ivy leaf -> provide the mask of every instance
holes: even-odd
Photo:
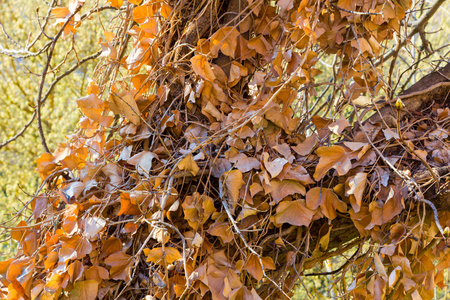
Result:
[[[238,30],[234,27],[228,26],[230,27],[225,27],[221,28],[212,35],[210,41],[211,52],[213,56],[217,55],[219,50],[225,55],[234,58],[236,50],[238,38],[240,34]]]
[[[176,261],[183,258],[182,257],[182,256],[178,250],[172,247],[166,247],[163,251],[163,247],[158,247],[160,248],[147,249],[149,248],[143,249],[144,253],[147,257],[147,262],[152,262],[159,265],[171,264]]]
[[[319,147],[316,151],[316,153],[320,158],[318,165],[316,166],[316,170],[313,176],[316,181],[322,179],[327,172],[332,168],[336,169],[339,175],[344,175],[351,169],[352,165],[347,153],[343,147],[339,146],[334,146],[328,147],[322,146],[324,147]]]
[[[192,155],[190,154],[186,156],[178,163],[178,165],[177,166],[180,171],[184,171],[183,170],[190,172],[193,176],[197,175],[199,168],[195,161],[194,160]]]
[[[204,55],[199,54],[191,58],[190,61],[192,65],[192,67],[195,73],[204,79],[211,82],[215,80],[216,78],[211,68],[211,66]]]
[[[328,219],[332,220],[336,218],[336,209],[343,213],[347,212],[347,205],[342,201],[337,196],[332,189],[315,187],[311,189],[306,193],[306,205],[309,209],[314,210],[320,206],[321,211]]]
[[[275,222],[278,224],[288,223],[292,225],[299,226],[308,226],[311,222],[314,212],[306,207],[301,200],[297,200],[293,201],[284,201],[278,204],[276,210],[276,214],[274,217]]]
[[[223,184],[225,188],[225,192],[229,200],[234,203],[238,203],[237,202],[239,198],[239,191],[242,186],[244,183],[243,179],[242,172],[238,170],[231,170],[229,171],[224,173],[222,176],[224,184]]]
[[[75,283],[74,287],[69,293],[68,298],[71,300],[94,300],[97,298],[98,288],[98,282],[94,280],[87,280],[83,281],[79,281]]]

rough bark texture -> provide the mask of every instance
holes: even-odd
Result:
[[[411,116],[411,114],[420,114],[420,110],[421,110],[435,103],[443,103],[447,102],[450,94],[450,64],[447,64],[446,66],[427,75],[409,88],[401,95],[399,97],[404,104],[404,109],[399,113],[400,121],[403,121],[407,116]],[[372,122],[381,122],[384,118],[384,122],[390,127],[396,125],[398,114],[394,106],[395,102],[395,98],[393,103],[386,105],[380,109],[380,113],[374,114],[369,120]]]

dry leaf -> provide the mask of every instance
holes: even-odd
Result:
[[[212,35],[210,39],[211,53],[215,57],[218,53],[219,49],[223,54],[228,56],[234,58],[237,45],[237,41],[240,34],[238,30],[234,27],[225,27],[221,28]]]
[[[340,176],[344,175],[351,169],[352,165],[348,156],[344,148],[337,146],[333,146],[329,147],[321,147],[316,150],[316,153],[320,158],[318,165],[316,166],[316,170],[313,176],[316,181],[322,179],[327,172],[332,168],[336,169],[336,170]]]
[[[130,92],[126,92],[121,94],[112,94],[110,97],[109,108],[117,114],[122,114],[132,123],[137,126],[141,123],[140,116],[140,111],[133,96]]]
[[[342,201],[337,196],[332,189],[315,187],[306,192],[306,205],[310,210],[315,210],[320,206],[321,211],[327,218],[331,220],[335,219],[337,215],[335,210],[338,210],[343,213],[347,213],[347,205]]]
[[[242,186],[244,183],[243,179],[242,172],[238,170],[232,170],[227,172],[222,175],[223,186],[227,197],[228,197],[228,199],[235,203],[238,201],[239,197],[239,191]]]
[[[186,171],[190,172],[193,176],[197,175],[199,168],[197,164],[195,162],[192,155],[190,154],[186,156],[177,164],[178,169],[181,171],[185,170]]]
[[[292,225],[299,226],[308,226],[311,222],[314,212],[306,207],[299,199],[294,201],[284,201],[279,203],[276,209],[276,214],[274,218],[275,222],[278,224],[288,223]]]

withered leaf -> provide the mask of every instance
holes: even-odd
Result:
[[[337,196],[332,189],[315,187],[311,189],[306,193],[306,205],[309,209],[314,210],[320,206],[321,211],[327,218],[331,220],[335,219],[337,215],[335,210],[338,210],[344,214],[347,210],[347,205],[342,201]]]
[[[221,28],[212,35],[210,40],[211,48],[211,52],[213,56],[216,56],[219,50],[224,54],[233,58],[235,57],[235,53],[237,45],[237,41],[240,34],[238,30],[234,27],[230,26]]]
[[[299,226],[308,226],[311,222],[312,218],[315,212],[307,208],[301,200],[296,200],[294,201],[283,201],[279,203],[276,209],[276,214],[274,218],[275,222],[278,224],[288,223],[292,225]]]
[[[271,192],[271,195],[274,201],[277,203],[282,200],[287,196],[297,194],[305,195],[306,191],[305,187],[300,183],[296,181],[292,180],[281,180],[275,179],[270,182],[273,188]]]
[[[165,247],[165,250],[161,247],[157,248],[149,249],[148,248],[144,249],[144,253],[147,257],[147,262],[152,262],[159,265],[171,264],[176,261],[182,258],[182,256],[178,250],[172,247]]]
[[[186,156],[178,163],[177,168],[182,171],[184,170],[189,172],[194,176],[198,174],[199,168],[195,161],[194,160],[192,154],[190,154]]]
[[[337,171],[339,175],[344,175],[351,169],[352,165],[347,153],[343,147],[339,146],[332,146],[330,147],[321,147],[316,150],[316,153],[320,158],[318,165],[316,166],[316,170],[313,176],[316,181],[321,180],[329,170],[333,168]]]
[[[110,97],[109,108],[117,114],[122,114],[132,123],[137,126],[141,123],[140,115],[140,111],[133,96],[130,92],[119,94],[112,94]]]
[[[222,175],[223,185],[226,195],[230,201],[237,203],[236,202],[238,201],[239,197],[239,191],[242,186],[244,183],[243,179],[242,172],[238,170],[232,170],[227,172]]]

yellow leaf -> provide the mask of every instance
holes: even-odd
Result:
[[[192,57],[190,61],[192,65],[194,72],[198,75],[204,79],[208,81],[212,81],[216,78],[212,70],[210,65],[205,56],[201,55],[197,55],[193,57]]]
[[[179,170],[184,171],[182,170],[188,171],[194,176],[198,173],[199,169],[198,165],[195,162],[192,155],[190,154],[189,154],[180,161],[177,166]]]
[[[75,283],[74,287],[69,293],[69,299],[74,300],[94,300],[97,298],[98,286],[98,282],[94,280],[88,280],[84,281],[80,281]]]
[[[123,0],[107,0],[111,5],[112,6],[116,8],[120,8],[122,6],[123,2]]]
[[[232,27],[223,27],[217,31],[212,35],[210,40],[211,52],[213,56],[216,56],[219,50],[220,49],[224,55],[230,56],[230,57],[234,58],[237,44],[238,38],[240,34],[236,28]]]
[[[344,148],[339,146],[335,146],[327,147],[324,146],[317,149],[316,153],[320,158],[318,165],[316,166],[316,170],[313,176],[316,181],[322,179],[326,173],[332,168],[336,169],[339,176],[344,175],[351,169],[352,165],[350,160]]]
[[[159,265],[164,265],[164,258],[166,264],[171,264],[176,261],[182,258],[182,256],[178,250],[174,248],[170,247],[165,247],[164,251],[163,252],[163,248],[155,248],[151,249],[151,250],[147,248],[143,250],[145,255],[147,255],[147,262],[153,262]]]
[[[109,106],[112,111],[117,114],[122,114],[132,123],[137,126],[140,125],[141,120],[140,119],[140,111],[133,96],[130,92],[126,92],[120,95],[117,94],[111,95],[110,99]]]

